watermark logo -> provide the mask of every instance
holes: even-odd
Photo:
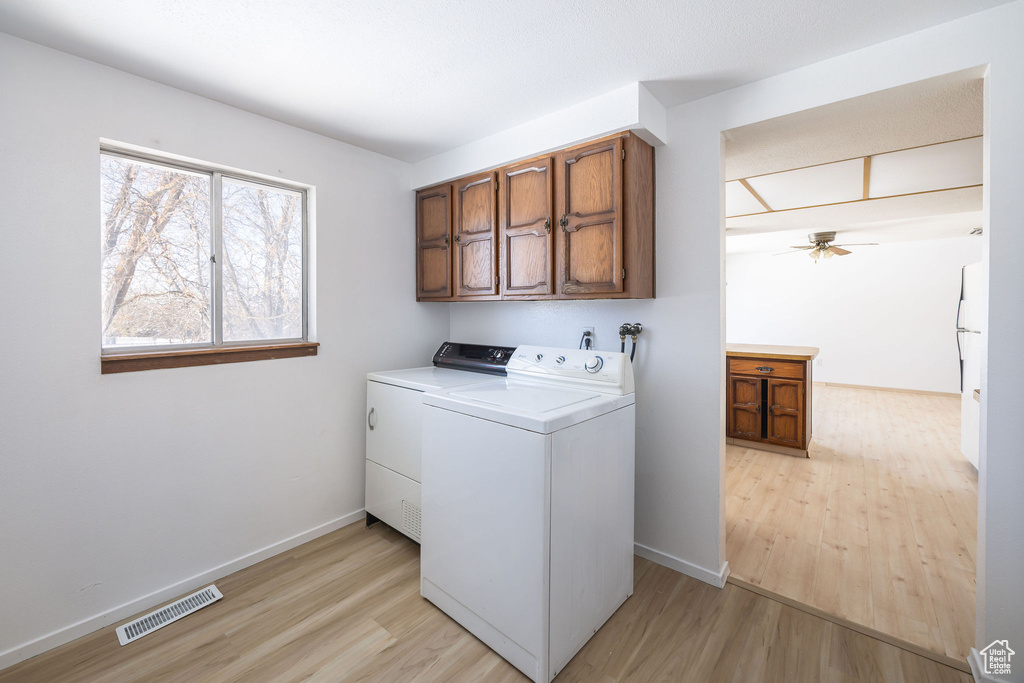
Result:
[[[1008,640],[995,640],[978,653],[983,659],[984,674],[989,675],[1011,675],[1011,658],[1015,653],[1009,646]]]

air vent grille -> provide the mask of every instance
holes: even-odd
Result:
[[[119,642],[123,646],[208,605],[223,597],[215,585],[211,585],[162,608],[133,621],[118,627],[116,631]]]
[[[407,500],[402,500],[403,518],[403,528],[406,534],[418,542],[421,540],[421,509]]]

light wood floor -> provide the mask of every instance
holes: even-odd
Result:
[[[963,661],[974,641],[977,531],[977,473],[959,451],[960,398],[815,385],[813,441],[809,460],[734,446],[727,446],[727,556],[733,576],[835,615]]]
[[[352,525],[215,582],[225,598],[122,648],[111,626],[1,672],[0,682],[246,681],[403,682],[523,682],[526,678],[419,595],[419,546],[389,529]],[[637,682],[821,682],[877,681],[972,683],[968,675],[733,585],[718,589],[636,557],[635,593],[559,675],[555,681],[588,683]]]

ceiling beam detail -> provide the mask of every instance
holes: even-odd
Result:
[[[869,199],[871,160],[870,156],[864,157],[863,182],[863,192],[862,199]]]
[[[746,179],[739,179],[740,184],[764,207],[766,211],[771,212],[774,211],[750,185]]]

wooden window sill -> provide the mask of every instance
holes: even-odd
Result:
[[[147,370],[184,367],[310,356],[317,356],[318,342],[301,342],[288,344],[219,348],[210,348],[174,351],[145,352],[126,354],[114,354],[101,356],[101,374],[106,374]]]

